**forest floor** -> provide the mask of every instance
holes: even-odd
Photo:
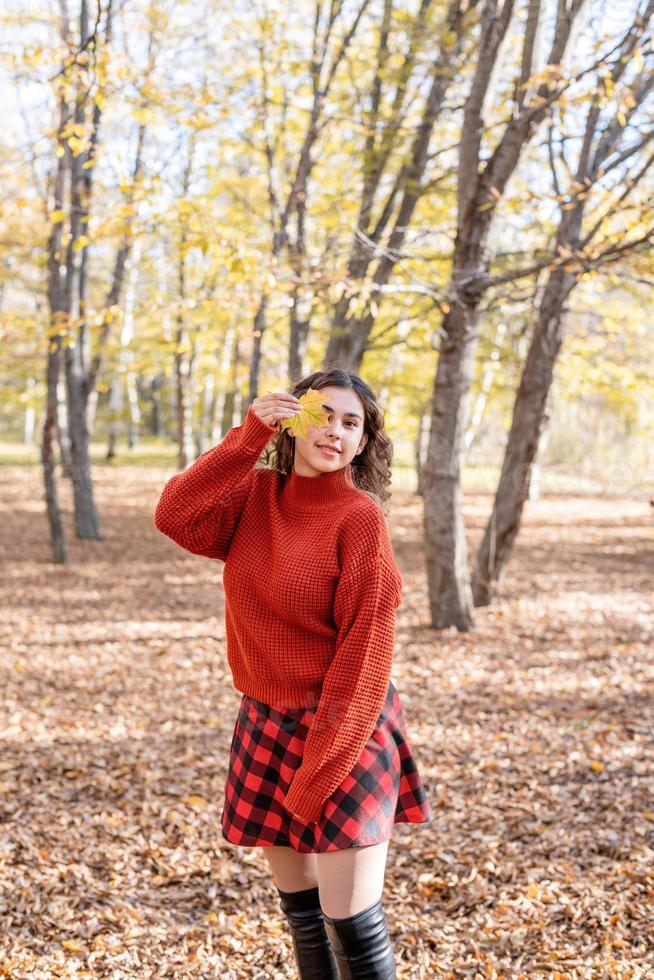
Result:
[[[227,755],[240,696],[232,685],[225,654],[221,563],[186,554],[153,528],[152,511],[170,469],[97,468],[97,495],[105,538],[98,543],[74,540],[69,487],[62,488],[71,562],[65,567],[50,564],[39,468],[11,465],[0,469],[2,524],[2,752],[0,756],[0,977],[209,978],[267,980],[296,976],[292,948],[262,851],[233,847],[219,833]],[[467,633],[429,628],[420,498],[406,491],[393,496],[393,544],[406,587],[397,618],[394,678],[435,820],[424,826],[397,824],[388,857],[384,904],[397,958],[398,978],[654,978],[653,564],[652,513],[647,497],[546,496],[528,503],[518,543],[493,605],[475,611],[475,629]],[[465,509],[471,555],[481,536],[491,497],[468,494]]]

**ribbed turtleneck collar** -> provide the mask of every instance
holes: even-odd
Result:
[[[294,467],[286,477],[283,494],[286,502],[291,508],[310,509],[333,507],[343,501],[353,490],[357,489],[353,479],[351,462],[344,467],[315,476],[303,476],[298,474]]]

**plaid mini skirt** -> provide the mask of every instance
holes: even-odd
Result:
[[[230,843],[246,846],[286,846],[303,853],[324,852],[374,844],[390,839],[394,823],[428,824],[433,817],[408,736],[399,696],[391,680],[385,702],[373,731],[353,768],[325,803],[319,821],[308,824],[286,811],[283,802],[293,774],[301,763],[304,743],[317,707],[283,709],[274,708],[243,693],[231,743],[221,822],[222,836]]]

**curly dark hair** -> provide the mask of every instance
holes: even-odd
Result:
[[[298,381],[292,389],[292,394],[299,397],[310,388],[317,390],[330,386],[352,389],[359,397],[364,407],[364,431],[368,436],[365,448],[351,460],[353,480],[356,486],[368,494],[381,508],[386,515],[391,494],[388,489],[391,479],[390,467],[393,456],[393,445],[384,428],[384,416],[373,391],[357,373],[341,368],[333,368],[328,371],[317,371]],[[266,464],[286,474],[292,471],[294,453],[293,440],[287,429],[282,429],[269,445]]]

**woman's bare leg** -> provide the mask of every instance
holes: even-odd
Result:
[[[289,847],[283,846],[266,846],[261,849],[271,869],[273,879],[278,888],[287,892],[301,891],[318,886],[318,879],[315,853],[299,853]]]
[[[321,907],[324,913],[333,918],[345,918],[356,914],[380,899],[382,895],[387,853],[389,844],[388,840],[378,844],[362,847],[353,847],[342,850],[319,853],[315,855]]]

